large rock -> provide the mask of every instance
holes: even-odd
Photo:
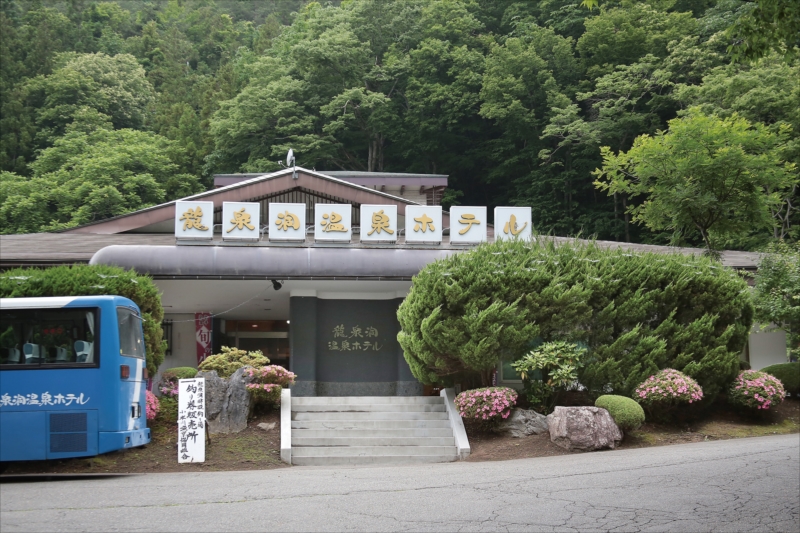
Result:
[[[563,448],[572,451],[589,451],[607,448],[614,449],[622,439],[622,433],[606,409],[595,407],[556,407],[554,412],[547,417],[551,441]]]
[[[247,421],[252,409],[252,398],[246,386],[250,378],[244,373],[248,367],[239,368],[229,379],[220,378],[216,371],[198,372],[196,377],[205,378],[206,396],[206,417],[209,434],[224,433],[233,433],[243,431],[247,426]]]
[[[501,422],[494,432],[508,434],[511,436],[519,438],[528,436],[532,434],[540,434],[548,431],[548,424],[547,417],[533,410],[517,409],[513,409],[509,417]]]

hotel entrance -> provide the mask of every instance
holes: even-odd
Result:
[[[269,359],[271,363],[289,369],[290,360],[289,321],[285,320],[224,320],[220,325],[221,345],[233,346],[249,352],[259,350]]]

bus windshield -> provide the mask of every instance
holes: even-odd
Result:
[[[96,354],[97,309],[60,309],[20,309],[0,310],[0,365],[22,365],[26,368],[57,365],[97,366],[98,362]]]

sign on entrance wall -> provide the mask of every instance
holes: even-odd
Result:
[[[179,379],[178,414],[178,463],[197,462],[205,462],[205,382],[204,378]]]
[[[530,207],[495,207],[494,230],[496,240],[507,239],[519,239],[526,240],[530,238],[532,233],[532,220]]]
[[[211,355],[212,347],[212,332],[211,313],[195,313],[196,337],[196,352],[198,365],[204,361],[204,359]]]
[[[455,206],[450,208],[450,243],[470,244],[486,242],[487,238],[487,210],[485,206],[479,207]]]
[[[317,203],[315,206],[315,214],[314,233],[316,241],[331,242],[350,242],[352,233],[351,220],[352,206],[348,204],[327,204]]]
[[[268,224],[270,241],[305,241],[306,235],[306,222],[305,218],[306,210],[306,203],[269,203],[269,217]]]
[[[214,206],[213,202],[202,202],[176,201],[175,224],[175,235],[177,239],[204,239],[211,240],[213,236],[213,222]]]
[[[406,206],[405,221],[405,237],[407,243],[440,243],[442,239],[442,210],[441,206]]]
[[[256,203],[234,202],[223,202],[222,229],[222,236],[224,240],[258,240],[260,237],[260,204]]]
[[[397,206],[393,205],[370,205],[362,204],[360,214],[360,240],[363,242],[374,242],[389,241],[393,242],[397,240]]]

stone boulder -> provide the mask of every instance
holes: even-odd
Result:
[[[623,435],[606,409],[586,406],[588,407],[556,407],[553,413],[547,416],[551,441],[561,447],[571,451],[589,451],[607,448],[614,449],[622,439]]]
[[[540,434],[548,431],[548,424],[547,417],[533,410],[517,409],[512,409],[510,416],[506,419],[502,420],[494,431],[498,433],[507,434],[513,437],[519,438],[528,436],[532,434]]]
[[[216,371],[198,372],[196,377],[205,378],[206,396],[206,417],[209,434],[224,433],[235,433],[246,429],[248,419],[251,413],[253,405],[251,395],[245,386],[249,383],[250,377],[245,374],[245,370],[250,367],[239,368],[230,378],[220,378]]]

